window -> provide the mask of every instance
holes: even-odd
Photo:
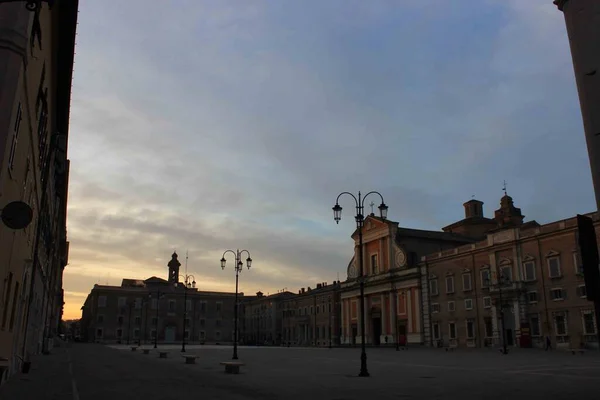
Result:
[[[474,321],[472,320],[467,320],[466,325],[466,334],[468,339],[471,339],[475,337],[474,326]]]
[[[176,300],[169,300],[169,306],[168,310],[169,312],[173,312],[176,311]]]
[[[142,299],[140,298],[135,298],[134,303],[135,310],[136,309],[141,309],[142,305]]]
[[[134,320],[134,324],[136,325],[140,325],[141,323],[141,318],[140,316],[136,316]]]
[[[101,328],[97,328],[96,333],[96,337],[99,338],[103,338],[103,329]]]
[[[592,335],[596,334],[596,327],[594,315],[593,311],[589,310],[589,311],[585,310],[587,311],[583,311],[582,317],[583,319],[583,326],[584,334],[587,335]]]
[[[449,325],[449,338],[452,339],[456,339],[456,326],[454,322],[450,322]]]
[[[579,285],[577,288],[577,294],[578,296],[583,298],[587,298],[587,294],[586,287],[585,285]]]
[[[201,301],[200,304],[200,311],[201,313],[205,313],[206,311],[206,301]]]
[[[185,318],[184,322],[184,326],[187,327],[191,326],[190,325],[190,318]]]
[[[491,282],[491,277],[490,270],[486,268],[481,270],[481,284],[482,288],[487,288],[490,286]]]
[[[438,280],[436,279],[430,279],[429,283],[430,285],[430,291],[431,295],[438,295]]]
[[[471,275],[469,272],[468,274],[464,274],[462,275],[463,287],[463,291],[468,291],[472,290],[472,282]]]
[[[433,337],[435,340],[439,340],[440,338],[440,331],[439,322],[438,324],[437,322],[433,324]]]
[[[222,321],[221,319],[217,319],[215,322],[215,326],[217,327],[221,327],[222,325]]]
[[[567,330],[566,313],[562,312],[559,312],[554,314],[554,318],[555,330],[557,336],[566,336],[567,334]]]
[[[371,268],[372,274],[376,274],[378,273],[377,254],[373,254],[372,256],[371,254]]]
[[[316,308],[316,313],[319,314],[320,312],[320,307],[318,304]]]
[[[97,318],[97,322],[99,323],[103,323],[104,321],[104,316],[102,315],[98,315]]]
[[[155,339],[156,337],[156,330],[154,329],[152,329],[150,335],[151,339]]]
[[[489,318],[484,318],[485,332],[485,334],[486,338],[490,338],[493,337],[493,328],[492,319],[488,317]]]
[[[554,288],[550,290],[551,295],[551,299],[555,301],[562,300],[564,299],[564,294],[562,289],[560,288]]]
[[[499,282],[503,285],[509,285],[512,281],[512,267],[511,265],[508,265],[500,267],[500,275],[498,278]]]
[[[119,297],[118,300],[118,306],[119,308],[123,308],[126,307],[126,303],[127,299],[126,297]]]
[[[583,275],[583,263],[580,255],[578,252],[574,252],[573,255],[573,257],[575,269],[576,274],[581,275]]]
[[[527,297],[528,303],[537,303],[538,299],[537,295],[537,291],[531,291],[527,293]]]
[[[551,278],[557,278],[561,276],[560,260],[558,256],[554,256],[547,259],[549,274],[550,279]]]
[[[191,333],[187,330],[185,330],[184,333],[184,339],[188,340],[189,338],[189,333]]]
[[[431,306],[431,312],[434,313],[439,313],[440,311],[440,307],[439,303],[432,303]]]
[[[448,276],[450,277],[446,277],[446,293],[454,293],[454,277],[452,276]]]
[[[529,318],[530,325],[531,331],[531,336],[535,337],[536,336],[541,336],[540,322],[539,315],[537,314],[531,314]]]
[[[188,310],[192,310],[192,301],[188,299],[187,301],[186,299],[186,309]]]
[[[523,264],[523,268],[524,280],[527,281],[533,281],[536,279],[535,268],[535,263],[532,261],[528,261]]]
[[[138,339],[140,335],[140,330],[136,328],[137,329],[134,329],[133,335],[134,339]]]
[[[153,325],[151,326],[157,326],[158,322],[158,318],[157,317],[153,317],[152,320],[151,324]]]
[[[204,341],[206,336],[206,332],[204,331],[200,331],[199,334],[199,339],[203,341]]]
[[[222,307],[222,302],[216,302],[216,311],[219,312],[221,311]]]
[[[492,304],[492,302],[491,297],[483,297],[483,304],[484,308],[491,308]]]
[[[448,311],[451,312],[455,311],[455,302],[453,301],[449,301],[448,304]]]
[[[158,305],[158,300],[156,299],[152,299],[151,302],[151,308],[152,310],[156,310]]]
[[[205,319],[200,319],[199,322],[200,327],[205,327],[206,322]]]
[[[472,310],[473,308],[473,300],[471,299],[465,299],[464,302],[466,311],[467,310]]]
[[[215,334],[215,338],[216,340],[220,340],[221,338],[221,333],[220,331],[216,331]]]
[[[13,135],[12,142],[8,162],[8,167],[11,171],[14,167],[15,156],[16,152],[19,134],[20,126],[22,119],[22,107],[20,102],[18,106],[13,129]]]
[[[123,324],[124,320],[124,318],[121,314],[119,317],[118,315],[117,321],[119,325]]]
[[[117,329],[116,332],[116,337],[118,338],[122,338],[122,331],[123,333],[122,329]]]
[[[98,307],[106,307],[106,296],[99,296],[98,299]]]

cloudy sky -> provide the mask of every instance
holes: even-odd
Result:
[[[485,202],[485,215],[492,216],[499,203],[503,181],[526,217],[544,223],[594,210],[594,199],[564,19],[551,0],[388,0],[206,0],[118,1],[88,0],[80,5],[71,119],[70,158],[72,162],[68,230],[71,246],[70,263],[65,271],[66,317],[77,317],[85,296],[95,283],[119,284],[122,278],[166,277],[166,265],[173,250],[189,253],[188,272],[194,274],[201,289],[234,290],[233,269],[220,270],[219,260],[224,249],[249,248],[255,265],[241,276],[241,290],[249,293],[299,287],[345,277],[345,268],[352,253],[351,233],[354,227],[351,198],[343,200],[344,219],[336,226],[330,210],[339,191],[380,190],[390,208],[389,217],[407,227],[436,230],[463,217],[462,203],[473,196]]]

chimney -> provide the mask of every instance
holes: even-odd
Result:
[[[320,289],[322,286],[321,282],[320,284],[319,282],[316,286],[317,289]]]

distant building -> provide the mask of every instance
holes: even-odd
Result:
[[[152,343],[157,335],[159,343],[181,343],[183,339],[190,343],[224,343],[233,341],[235,293],[201,291],[179,281],[179,263],[177,254],[173,253],[169,266],[168,280],[156,277],[152,277],[145,280],[123,279],[121,286],[95,285],[82,307],[81,331],[84,341],[111,343],[132,343],[137,342]]]
[[[23,201],[33,209],[33,220],[26,229],[12,230],[0,222],[0,342],[0,384],[9,376],[20,370],[24,359],[29,361],[31,355],[49,351],[58,332],[62,313],[63,299],[62,281],[63,270],[67,264],[69,244],[67,240],[66,219],[69,166],[67,155],[72,74],[73,67],[78,0],[54,2],[52,8],[45,2],[38,2],[35,12],[27,11],[25,2],[0,3],[0,118],[0,210],[13,201]]]
[[[282,344],[293,346],[336,346],[340,344],[340,319],[341,315],[340,290],[340,283],[334,280],[333,284],[318,283],[313,290],[309,287],[300,289],[298,294],[283,300],[281,309],[282,317]]]
[[[282,343],[282,323],[283,319],[282,306],[283,302],[287,299],[294,296],[292,292],[285,291],[266,296],[261,292],[257,292],[256,296],[245,298],[241,300],[241,313],[240,317],[243,321],[240,330],[240,343],[251,345],[278,345]]]
[[[502,345],[502,320],[504,319],[504,332],[508,346],[544,347],[546,335],[550,337],[553,346],[570,348],[582,346],[597,347],[598,328],[594,316],[593,303],[587,300],[577,239],[577,219],[572,218],[543,225],[531,221],[524,224],[520,209],[514,207],[512,198],[506,194],[501,200],[501,208],[494,214],[498,227],[488,231],[483,239],[474,243],[422,256],[420,265],[423,293],[424,342],[430,345],[477,347]],[[592,214],[598,235],[600,231],[599,214]],[[466,220],[472,217],[468,213]]]

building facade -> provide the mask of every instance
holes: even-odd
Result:
[[[280,345],[282,341],[283,302],[287,299],[293,297],[293,293],[286,291],[282,291],[272,295],[265,296],[260,290],[255,296],[241,299],[241,317],[243,321],[240,333],[240,343],[251,345]]]
[[[314,290],[310,287],[300,289],[297,295],[290,296],[284,300],[281,308],[282,320],[282,344],[292,346],[307,346],[328,347],[340,345],[340,324],[341,312],[340,291],[341,283],[334,280],[333,285],[326,282],[316,284]]]
[[[542,225],[534,221],[523,223],[523,216],[510,197],[506,195],[501,199],[501,208],[496,212],[497,228],[488,231],[483,239],[474,243],[423,256],[420,268],[422,274],[425,333],[425,343],[434,346],[481,347],[502,345],[505,339],[508,346],[543,347],[548,336],[553,346],[571,348],[597,346],[597,324],[594,317],[593,303],[587,300],[577,237],[577,219],[573,218]],[[597,233],[600,225],[598,213],[593,215]]]
[[[24,2],[0,3],[0,134],[0,209],[14,201],[21,201],[29,205],[33,211],[33,221],[23,230],[13,230],[0,223],[0,323],[0,383],[20,368],[23,360],[28,360],[31,355],[50,350],[52,346],[51,338],[58,333],[63,306],[62,273],[68,259],[68,245],[66,231],[66,211],[69,164],[67,157],[71,85],[78,1],[58,2],[51,8],[43,1],[34,12],[26,10]]]
[[[438,232],[403,228],[396,222],[382,219],[371,214],[365,220],[363,228],[363,275],[365,282],[365,342],[374,345],[394,344],[396,340],[405,343],[423,343],[424,339],[421,304],[421,278],[417,265],[419,256],[473,242],[469,237],[449,232]],[[340,320],[341,328],[341,345],[357,345],[363,340],[360,335],[362,323],[359,290],[359,281],[360,275],[358,230],[351,236],[354,240],[354,256],[348,266],[348,279],[340,284],[341,310]]]
[[[233,342],[235,293],[201,291],[189,284],[180,281],[178,255],[174,253],[169,264],[168,280],[154,277],[144,280],[123,279],[121,286],[95,285],[82,307],[81,333],[83,341],[107,343],[153,343],[155,340],[160,343],[180,343],[184,340],[188,343],[210,343],[217,344]]]

